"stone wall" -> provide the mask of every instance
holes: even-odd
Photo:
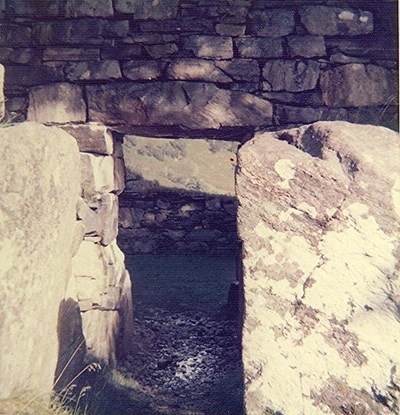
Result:
[[[31,390],[49,393],[53,387],[58,390],[66,386],[89,362],[96,361],[111,365],[115,363],[117,356],[129,352],[132,332],[132,307],[130,279],[124,265],[124,256],[116,244],[118,217],[117,195],[123,190],[124,178],[118,167],[122,165],[120,143],[102,126],[72,126],[63,128],[71,134],[54,127],[47,127],[34,123],[23,123],[15,126],[4,126],[0,130],[0,153],[2,161],[0,168],[0,180],[2,187],[0,198],[0,257],[2,265],[0,271],[0,343],[2,352],[0,359],[0,398],[8,398],[11,394]]]
[[[237,243],[236,220],[236,200],[234,190],[234,171],[236,163],[236,152],[239,143],[213,140],[195,139],[165,139],[125,135],[123,149],[127,175],[125,192],[120,196],[120,229],[118,239],[120,245],[124,252],[129,254],[140,253],[189,253],[198,252],[216,254],[235,251]]]
[[[151,134],[194,135],[201,129],[215,136],[219,134],[241,140],[244,134],[259,127],[274,129],[321,120],[348,120],[353,122],[377,124],[397,128],[397,96],[396,75],[398,55],[397,36],[397,4],[395,0],[372,1],[352,0],[282,0],[278,1],[240,0],[164,0],[160,2],[115,0],[58,1],[5,0],[1,2],[0,43],[0,62],[6,66],[6,92],[8,117],[46,122],[99,122],[135,132],[151,130]]]

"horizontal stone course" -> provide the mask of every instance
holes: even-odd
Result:
[[[239,56],[243,58],[277,58],[282,57],[284,53],[282,45],[282,40],[278,38],[254,37],[240,37],[235,40],[235,45],[238,51]]]
[[[106,60],[99,62],[75,62],[69,63],[65,66],[64,70],[65,76],[68,80],[74,81],[79,80],[98,80],[117,79],[122,77],[119,62],[115,60]]]

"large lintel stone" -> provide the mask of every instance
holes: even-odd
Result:
[[[194,129],[210,128],[215,129],[222,127],[271,125],[272,119],[272,105],[267,101],[245,92],[221,90],[212,84],[179,82],[154,82],[150,84],[141,84],[125,83],[113,85],[94,85],[86,87],[89,109],[89,120],[111,125],[160,126],[182,126]]]

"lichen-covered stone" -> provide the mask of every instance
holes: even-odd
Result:
[[[227,37],[207,36],[200,35],[198,36],[190,36],[184,39],[184,48],[192,51],[196,57],[204,58],[227,59],[231,59],[233,56],[233,45],[231,37]]]
[[[330,107],[345,107],[370,106],[390,103],[397,89],[396,77],[392,72],[379,66],[358,64],[354,63],[340,66],[328,70],[322,73],[320,82],[324,104]]]
[[[297,35],[288,37],[288,43],[289,53],[291,57],[304,57],[308,58],[324,56],[326,55],[326,51],[325,44],[323,36],[305,35]]]
[[[295,27],[294,12],[293,10],[281,9],[273,9],[271,10],[253,11],[249,13],[249,29],[251,33],[258,36],[277,37],[285,36],[293,32]]]
[[[235,45],[238,50],[239,56],[243,58],[271,58],[282,57],[283,53],[282,40],[280,39],[269,38],[255,37],[244,37],[242,38],[235,39]]]
[[[150,84],[142,84],[95,85],[86,87],[89,106],[89,119],[111,125],[119,125],[123,124],[149,126],[153,125],[174,126],[180,125],[195,129],[202,128],[212,128],[217,129],[224,126],[249,126],[270,125],[272,120],[272,107],[270,103],[253,95],[236,91],[221,90],[212,84],[180,82],[154,82]]]
[[[100,80],[117,79],[122,77],[119,62],[115,60],[103,60],[105,61],[97,62],[90,61],[84,62],[72,62],[67,64],[64,70],[67,79],[72,81],[81,80]]]
[[[86,105],[83,99],[83,94],[80,86],[64,83],[58,83],[32,88],[29,93],[28,120],[43,123],[57,123],[82,122],[86,121]]]
[[[60,324],[63,316],[60,306],[66,294],[66,285],[70,279],[71,259],[74,254],[77,233],[76,206],[80,192],[79,152],[75,141],[64,131],[31,123],[25,123],[13,126],[3,126],[0,130],[0,152],[2,161],[0,165],[0,179],[2,186],[0,201],[0,303],[1,322],[0,327],[0,399],[8,397],[17,391],[22,392],[29,385],[29,390],[49,395],[52,389],[58,356],[58,336],[63,328]]]
[[[280,413],[289,415],[354,413],[390,415],[397,412],[399,407],[399,354],[400,334],[398,316],[400,289],[397,264],[398,260],[400,223],[400,172],[398,162],[393,155],[400,151],[398,134],[381,127],[363,126],[340,122],[321,122],[296,129],[260,134],[240,148],[238,173],[236,179],[239,202],[238,219],[239,234],[243,242],[243,270],[245,313],[243,329],[243,359],[246,384],[245,398],[246,414],[253,415]]]
[[[151,80],[160,78],[166,65],[166,64],[160,61],[152,60],[136,60],[132,61],[129,61],[123,64],[122,70],[125,77],[132,80]]]
[[[322,6],[307,6],[302,8],[301,8],[299,12],[302,23],[310,34],[319,35],[326,35],[330,36],[339,35],[357,35],[371,33],[373,30],[373,17],[371,13],[367,11],[358,11],[347,8],[330,7]]]
[[[116,0],[115,5],[116,11],[122,13],[126,13],[133,14],[133,18],[142,20],[149,19],[163,20],[168,19],[172,19],[176,17],[179,0],[164,0],[153,2],[146,0],[137,0],[133,1],[129,0]]]
[[[289,60],[274,60],[266,63],[263,70],[263,76],[269,85],[271,91],[282,91],[297,92],[311,90],[316,87],[319,77],[320,72],[319,67],[319,63],[315,61]]]

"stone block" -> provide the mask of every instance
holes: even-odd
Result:
[[[221,70],[234,80],[237,81],[258,82],[260,79],[260,69],[259,65],[257,61],[253,59],[233,59],[229,61],[219,61],[215,62],[216,67],[220,68]]]
[[[248,381],[245,392],[246,414],[279,413],[293,415],[355,413],[390,415],[397,412],[399,376],[393,370],[400,365],[398,346],[400,339],[397,305],[400,293],[397,264],[398,260],[400,223],[397,192],[400,174],[397,158],[392,156],[399,153],[399,135],[382,127],[364,126],[341,122],[319,122],[312,125],[279,132],[259,134],[239,149],[239,167],[236,179],[239,203],[238,218],[239,235],[243,243],[243,281],[246,312],[243,327],[243,353],[244,375]]]
[[[308,58],[326,56],[326,51],[325,44],[323,36],[317,35],[297,35],[288,37],[288,43],[289,53],[291,57],[303,57]]]
[[[233,36],[235,37],[244,35],[246,29],[246,25],[237,25],[224,23],[220,23],[218,24],[217,24],[215,29],[217,34],[221,35],[222,36]]]
[[[6,12],[11,15],[21,16],[36,17],[38,18],[45,17],[57,16],[61,9],[61,0],[41,0],[40,2],[36,2],[31,0],[8,0],[6,6]]]
[[[233,56],[233,45],[231,37],[225,37],[207,36],[200,35],[196,36],[190,36],[184,39],[184,49],[191,50],[196,57],[204,58],[225,59],[231,59]]]
[[[100,59],[100,50],[92,48],[61,48],[52,47],[46,48],[43,52],[43,61],[92,61],[90,60],[96,61]]]
[[[280,39],[269,38],[255,37],[243,37],[241,38],[235,39],[235,45],[238,51],[239,56],[243,58],[271,58],[282,57],[283,53],[282,40]]]
[[[99,62],[90,61],[84,62],[72,62],[67,64],[64,70],[66,79],[73,81],[82,80],[100,80],[117,79],[122,77],[119,62],[115,60],[106,60]]]
[[[179,35],[170,34],[152,33],[132,33],[123,40],[126,43],[136,44],[151,45],[158,45],[166,43],[170,43],[179,41]]]
[[[286,36],[293,32],[295,26],[294,11],[286,9],[274,9],[270,10],[257,10],[249,12],[249,23],[248,25],[250,33],[258,36],[277,37],[281,37]]]
[[[123,228],[124,229],[130,229],[134,227],[135,226],[135,222],[134,217],[130,208],[126,207],[121,207],[119,210],[119,226]]]
[[[347,111],[343,108],[331,109],[324,107],[315,108],[311,107],[302,107],[287,105],[275,105],[275,111],[276,121],[278,125],[297,124],[307,124],[322,120],[329,121],[344,120],[344,121],[348,120]]]
[[[4,87],[4,66],[2,65],[0,65],[0,121],[3,120],[3,119],[5,115],[5,106]]]
[[[5,78],[5,82],[6,86],[19,86],[28,87],[52,82],[61,81],[63,80],[63,75],[61,69],[56,66],[44,65],[39,66],[7,65],[6,68]]]
[[[150,2],[147,0],[137,0],[133,1],[129,0],[115,0],[115,7],[116,11],[120,13],[124,13],[133,14],[133,18],[140,20],[152,19],[159,20],[174,19],[177,14],[179,0],[163,0],[155,2]]]
[[[4,64],[27,64],[32,61],[33,57],[34,57],[35,53],[34,49],[30,48],[0,48],[0,61]]]
[[[250,126],[271,125],[272,107],[269,102],[247,93],[236,91],[221,90],[212,84],[180,82],[154,82],[150,84],[127,84],[123,83],[116,85],[95,85],[86,87],[89,109],[89,120],[114,125],[123,124],[147,126],[155,125],[162,126],[180,125],[195,129],[200,128],[219,128],[223,126]]]
[[[73,85],[65,83],[58,83],[32,88],[29,93],[28,120],[43,123],[55,123],[82,122],[86,122],[86,105],[83,99],[82,89],[77,85]]]
[[[15,24],[7,23],[0,23],[0,45],[10,47],[27,47],[31,46],[32,42],[31,38],[32,34],[32,30],[28,27]]]
[[[383,105],[391,102],[397,88],[396,76],[389,70],[374,65],[352,64],[348,64],[327,70],[322,73],[320,82],[324,103],[329,107],[351,107],[364,106]]]
[[[114,159],[110,156],[103,156],[86,153],[81,153],[82,188],[85,199],[90,200],[93,196],[102,195],[113,192],[115,190],[114,181]]]
[[[108,59],[125,60],[138,57],[142,55],[142,50],[141,46],[137,45],[123,45],[117,44],[119,45],[108,45],[104,46],[101,52],[101,59]]]
[[[71,18],[72,17],[110,17],[114,14],[112,0],[67,0],[65,4],[64,9],[62,13],[63,16]]]
[[[125,187],[126,172],[125,171],[125,164],[123,158],[120,158],[114,157],[114,192],[118,195],[119,195],[124,191]]]
[[[185,80],[196,80],[212,82],[232,82],[232,78],[225,74],[221,69],[217,67],[217,62],[203,59],[181,58],[173,61],[168,68],[168,75],[170,79]]]
[[[148,45],[144,47],[147,53],[153,58],[158,59],[163,57],[167,57],[175,54],[179,51],[178,46],[174,43],[166,43],[168,44],[152,45]]]
[[[316,107],[324,105],[321,93],[314,91],[305,91],[297,93],[281,92],[265,92],[262,94],[264,97],[272,102],[282,103],[296,105]],[[270,88],[270,86],[267,82],[267,88]]]
[[[112,131],[104,125],[95,123],[86,123],[82,125],[72,124],[60,127],[76,139],[80,151],[103,155],[113,155],[114,151],[114,140]]]
[[[357,57],[351,56],[349,56],[340,52],[331,55],[329,59],[332,63],[348,64],[351,63],[370,63],[370,59],[366,58]]]
[[[0,399],[9,397],[17,391],[26,390],[26,386],[43,398],[50,397],[53,387],[57,361],[59,357],[58,336],[62,332],[63,310],[60,306],[65,297],[67,284],[71,275],[71,261],[74,243],[77,235],[76,206],[80,194],[79,175],[79,152],[76,144],[67,133],[56,128],[47,127],[33,123],[24,123],[11,126],[3,126],[0,130],[0,151],[2,158],[0,169],[2,188],[0,195],[1,216],[0,225],[0,312],[1,316],[0,333]]]
[[[263,71],[263,76],[269,86],[271,91],[281,91],[298,92],[315,89],[319,78],[320,71],[318,62],[313,61],[291,60],[276,60],[265,64]]]
[[[353,10],[349,8],[344,8],[321,6],[308,6],[300,8],[299,12],[302,23],[310,34],[317,35],[331,36],[342,35],[344,36],[365,34],[373,32],[373,17],[371,13],[366,11]]]
[[[167,64],[160,61],[152,60],[144,60],[140,60],[130,61],[124,63],[122,67],[123,75],[127,78],[133,80],[151,80],[160,78],[166,65]]]

